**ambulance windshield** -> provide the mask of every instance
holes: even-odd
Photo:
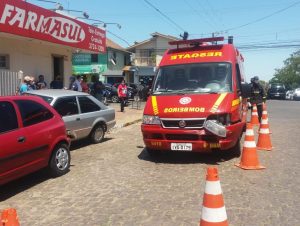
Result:
[[[232,72],[230,63],[200,63],[196,64],[173,65],[160,67],[158,73],[154,82],[153,92],[154,94],[177,93],[213,93],[232,92]]]

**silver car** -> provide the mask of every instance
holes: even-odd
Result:
[[[298,88],[294,90],[293,97],[294,100],[300,100],[300,88]]]
[[[107,131],[114,127],[116,123],[115,118],[115,110],[112,108],[105,105],[92,96],[86,93],[67,90],[51,89],[45,89],[43,90],[37,90],[27,91],[26,94],[39,96],[49,103],[62,117],[64,121],[69,135],[73,140],[77,140],[83,138],[89,137],[93,143],[98,143],[103,141],[104,136],[106,131]]]
[[[293,100],[294,90],[288,90],[286,93],[286,98],[284,99],[289,100]]]

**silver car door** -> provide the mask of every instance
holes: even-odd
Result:
[[[74,137],[74,139],[78,139],[82,137],[81,133],[81,129],[82,127],[79,112],[78,103],[76,99],[76,96],[66,96],[68,97],[63,97],[57,98],[53,106],[57,112],[61,115],[65,123],[67,130],[69,130]]]
[[[84,134],[84,136],[88,136],[90,133],[96,121],[102,116],[101,107],[94,102],[89,98],[86,96],[78,96],[78,100],[80,108],[80,115],[82,126],[82,131]]]

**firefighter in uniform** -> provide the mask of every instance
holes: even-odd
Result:
[[[252,78],[251,79],[251,93],[250,102],[253,108],[253,104],[256,104],[257,108],[258,115],[259,121],[260,123],[261,121],[263,106],[263,104],[266,100],[266,94],[264,89],[259,82],[259,78],[260,77],[256,76]]]

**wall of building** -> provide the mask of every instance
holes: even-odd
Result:
[[[72,48],[70,47],[63,46],[35,40],[1,37],[0,48],[0,54],[9,54],[9,71],[17,72],[21,70],[24,72],[24,75],[29,75],[33,76],[37,78],[39,74],[43,74],[48,85],[53,80],[54,76],[53,56],[63,57],[63,74],[59,76],[64,77],[64,85],[67,86],[69,82],[69,77],[72,73]]]
[[[157,44],[156,42],[157,51],[157,55],[158,55],[162,56],[166,50],[172,47],[173,46],[171,46],[167,43],[170,42],[170,39],[164,38],[165,37],[160,37],[158,38],[157,39]]]
[[[165,51],[172,47],[167,43],[171,40],[163,37],[158,36],[153,38],[152,37],[151,41],[147,42],[136,47],[135,52],[135,61],[136,65],[143,66],[158,66],[163,55]],[[148,56],[148,59],[140,53],[146,50],[150,50],[152,51],[154,56]]]
[[[119,51],[114,49],[110,49],[110,48],[106,51],[108,51],[108,69],[111,70],[122,70],[123,68],[126,64],[125,60],[125,56],[124,52]],[[116,64],[114,64],[112,63],[112,59],[113,59]],[[129,54],[126,55],[128,55],[127,59],[129,56]]]

